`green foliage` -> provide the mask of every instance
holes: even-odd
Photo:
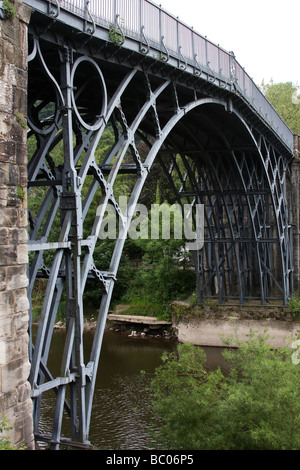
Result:
[[[290,300],[289,304],[291,311],[291,313],[294,319],[298,319],[300,316],[300,296],[298,295],[294,295],[292,299]]]
[[[3,0],[3,4],[4,10],[5,19],[14,19],[16,16],[16,9],[12,3],[8,0]]]
[[[182,244],[182,240],[142,240],[136,240],[136,245],[143,251],[141,268],[137,271],[129,286],[130,290],[127,294],[127,300],[137,296],[141,298],[149,297],[153,303],[163,304],[179,298],[184,298],[191,294],[195,287],[195,276],[193,271],[185,268],[186,259],[185,254],[180,259],[179,255]]]
[[[290,82],[274,84],[272,81],[271,83],[266,85],[262,84],[262,89],[266,97],[277,111],[282,118],[294,133],[300,134],[300,103],[295,102],[293,96],[297,91],[297,86]]]
[[[112,43],[116,46],[120,46],[124,43],[125,37],[121,29],[112,24],[111,23],[109,30],[109,38]]]
[[[18,112],[16,114],[17,123],[18,122],[20,126],[24,129],[27,129],[27,123],[26,119],[22,113]]]
[[[18,196],[21,201],[25,201],[24,200],[26,196],[26,191],[22,186],[18,185],[16,191],[17,196]]]
[[[271,350],[266,337],[255,337],[252,333],[248,341],[240,344],[237,350],[226,350],[224,355],[231,369],[226,376],[220,369],[208,371],[205,366],[205,355],[202,349],[188,344],[179,345],[177,354],[164,354],[162,366],[157,369],[152,385],[154,410],[163,422],[160,431],[162,438],[169,449],[230,450],[300,450],[300,398],[299,394],[300,378],[300,368],[292,362],[290,349]]]
[[[140,315],[145,316],[156,317],[160,319],[163,319],[168,321],[170,317],[168,305],[160,304],[155,304],[151,298],[148,297],[139,299],[141,298],[134,299],[129,308],[125,310],[126,315]]]
[[[25,450],[25,446],[21,445],[23,446],[17,447],[12,445],[10,439],[4,436],[0,436],[0,451],[5,450]],[[11,430],[13,428],[12,427],[9,421],[6,417],[7,416],[3,416],[0,420],[0,434],[1,434],[5,431]]]

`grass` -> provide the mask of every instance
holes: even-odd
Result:
[[[127,305],[131,306],[128,309],[124,310],[124,314],[128,315],[147,316],[156,317],[161,320],[169,321],[171,317],[170,316],[170,308],[169,304],[157,303],[153,302],[150,296],[145,296],[142,298],[131,296],[130,298],[126,299],[127,300],[121,303]]]

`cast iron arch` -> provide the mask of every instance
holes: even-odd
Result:
[[[247,258],[249,266],[251,253],[244,246],[246,240],[238,241],[234,236],[234,226],[229,222],[232,215],[237,228],[238,213],[243,211],[242,198],[246,203],[254,237],[249,241],[254,247],[259,267],[261,300],[267,301],[267,286],[270,279],[275,280],[285,303],[289,294],[291,263],[289,256],[289,228],[284,189],[287,164],[267,140],[256,130],[250,127],[228,99],[213,97],[197,97],[197,92],[182,93],[171,78],[153,77],[149,71],[136,69],[120,73],[120,81],[116,87],[109,73],[105,74],[96,60],[84,55],[73,57],[73,53],[67,46],[59,49],[59,67],[54,59],[48,67],[38,39],[34,38],[34,46],[29,58],[36,76],[41,69],[48,82],[38,81],[29,86],[29,137],[34,136],[37,144],[28,165],[29,191],[36,191],[41,200],[35,214],[30,212],[29,249],[31,253],[28,295],[30,300],[35,280],[39,276],[46,280],[44,302],[34,345],[31,339],[31,367],[30,380],[34,405],[34,425],[37,438],[50,440],[53,448],[57,448],[61,440],[61,428],[64,408],[71,417],[71,440],[87,443],[96,375],[107,314],[130,221],[152,166],[157,158],[161,163],[180,204],[186,179],[194,189],[193,194],[183,196],[193,204],[209,201],[205,211],[208,232],[214,251],[214,263],[206,262],[209,273],[207,280],[203,274],[202,251],[193,253],[200,296],[206,295],[206,289],[213,278],[217,277],[219,301],[224,301],[226,282],[232,275],[235,264],[231,265],[230,277],[225,271],[224,262],[228,264],[233,250],[238,273],[242,273],[242,255]],[[206,152],[201,148],[201,159],[191,158],[189,150],[172,146],[172,137],[177,125],[183,122],[188,126],[188,119],[196,110],[213,107],[224,110],[229,117],[234,115],[254,145],[254,154],[233,149],[225,134],[213,123],[209,124],[224,145],[241,183],[236,192],[230,186],[230,171],[225,168],[217,148],[216,153],[221,175],[210,159],[211,149]],[[86,364],[83,349],[83,293],[89,275],[97,278],[103,290],[91,354]],[[105,270],[95,265],[93,256],[107,204],[112,204],[119,216],[122,232],[116,241],[109,268]],[[262,260],[259,244],[266,246],[270,242],[262,235],[266,227],[258,219],[262,216],[265,191],[270,196],[276,233],[274,241],[279,247],[283,285],[277,282],[266,260]],[[55,379],[47,367],[53,329],[63,294],[65,299],[66,336],[60,376]],[[40,409],[42,393],[54,388],[56,400],[51,437],[41,436],[39,432]],[[117,203],[114,192],[114,183],[121,172],[133,173],[135,181],[125,214]],[[95,108],[89,91],[82,99],[86,78],[81,67],[82,81],[74,88],[74,78],[83,62],[89,63],[89,70],[100,84],[101,91],[97,96],[102,102]],[[100,163],[95,159],[99,143],[108,124],[114,129],[115,142]],[[99,188],[101,194],[91,233],[84,234],[85,220],[92,209]],[[144,101],[131,109],[128,105],[133,98],[132,90],[142,81]],[[137,143],[141,137],[149,143],[149,151],[145,158],[141,156]],[[259,187],[256,158],[267,186],[261,192]],[[181,154],[185,170],[184,176],[176,165],[176,154]],[[50,239],[55,223],[60,223],[60,233],[56,241]],[[63,145],[63,161],[55,161],[54,151]],[[167,167],[162,155],[165,151],[171,153],[171,169]],[[225,240],[215,240],[211,220]],[[243,280],[238,277],[240,300],[244,301],[246,296],[242,291]],[[176,188],[173,175],[174,168],[181,183],[182,188]],[[224,208],[228,222],[226,228],[221,213]],[[66,399],[67,385],[70,389],[70,403]],[[91,116],[89,103],[98,115]],[[131,164],[125,162],[129,151],[131,156]],[[221,179],[228,178],[225,191]],[[216,258],[222,250],[222,263]],[[238,254],[237,242],[239,248],[246,253]],[[202,177],[203,186],[199,189],[199,181]],[[231,213],[230,206],[238,208]],[[196,146],[202,143],[195,138]],[[205,160],[205,166],[198,165]],[[78,111],[77,102],[82,106]]]

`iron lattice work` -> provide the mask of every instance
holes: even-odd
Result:
[[[252,118],[247,107],[232,94],[198,78],[185,76],[180,68],[170,71],[162,61],[140,61],[115,46],[106,44],[94,49],[91,44],[74,34],[71,42],[59,34],[38,34],[33,27],[30,33],[28,108],[28,133],[29,244],[30,258],[28,295],[30,300],[37,280],[43,287],[43,305],[35,340],[31,337],[30,352],[31,368],[30,379],[34,409],[34,425],[37,438],[51,441],[52,448],[57,449],[62,440],[61,429],[64,412],[70,417],[70,440],[87,444],[96,374],[106,318],[131,217],[152,166],[160,165],[179,204],[205,204],[205,242],[203,250],[193,252],[199,300],[215,295],[221,303],[234,298],[243,303],[248,299],[259,298],[263,304],[276,296],[286,303],[292,291],[292,254],[290,209],[286,196],[290,156],[265,130],[256,117]],[[89,278],[96,279],[102,287],[102,293],[93,344],[88,361],[84,356],[84,319],[83,296]],[[121,235],[115,240],[109,266],[95,266],[94,251],[101,250],[101,241],[98,236],[108,203],[112,204],[119,217]],[[59,308],[63,313],[66,323],[65,345],[59,372],[55,374],[47,367],[53,330]],[[39,428],[42,394],[51,389],[56,393],[52,435],[41,435]],[[131,187],[126,212],[117,203],[116,184],[120,175],[129,177]],[[113,129],[114,143],[107,148],[105,141],[106,128]],[[87,220],[93,221],[90,233],[86,232]]]

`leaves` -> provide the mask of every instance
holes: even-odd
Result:
[[[300,450],[300,430],[300,368],[292,363],[290,350],[284,349],[272,350],[267,342],[267,336],[256,337],[252,332],[249,341],[239,344],[238,350],[226,350],[224,355],[230,366],[230,373],[225,375],[220,369],[208,372],[205,368],[205,358],[201,348],[189,344],[179,345],[178,355],[165,356],[161,367],[157,369],[155,377],[152,383],[154,409],[162,421],[161,434],[170,447],[175,449],[224,450],[257,450],[261,449],[278,450]]]
[[[295,134],[300,134],[300,100],[295,100],[293,97],[297,91],[297,86],[290,82],[274,84],[272,81],[271,83],[266,85],[262,84],[262,88],[264,93],[266,97],[277,111],[282,118],[290,128]]]

